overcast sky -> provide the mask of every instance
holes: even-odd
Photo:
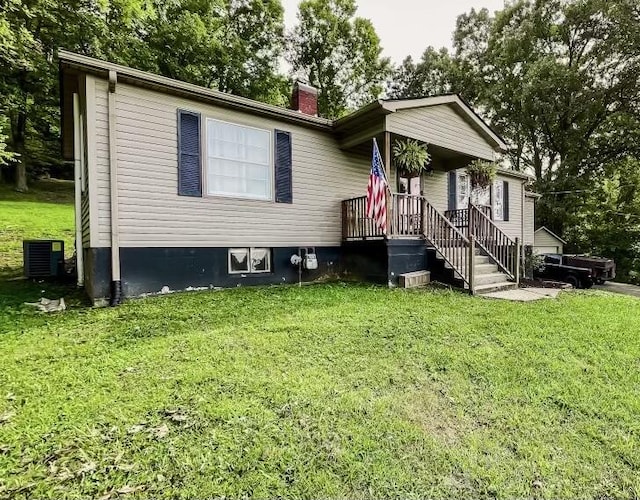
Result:
[[[451,37],[454,29],[457,16],[474,8],[479,9],[486,7],[492,12],[503,8],[504,0],[358,0],[358,16],[370,19],[381,39],[384,50],[384,55],[391,58],[393,62],[400,63],[408,54],[418,59],[426,47],[431,45],[437,48],[444,46],[451,49],[452,43]],[[296,22],[297,7],[301,0],[282,0],[287,27],[291,28]]]

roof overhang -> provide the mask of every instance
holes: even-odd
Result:
[[[312,128],[329,131],[333,130],[333,121],[323,118],[308,115],[292,110],[207,88],[124,66],[77,54],[60,49],[57,54],[62,72],[76,69],[100,76],[107,79],[110,71],[115,71],[119,82],[156,89],[208,103],[231,108]]]
[[[530,175],[514,170],[502,168],[497,168],[495,173],[502,175],[520,179],[524,182],[528,182],[534,180]]]
[[[483,136],[488,143],[492,144],[495,150],[500,152],[504,152],[508,151],[508,147],[504,140],[457,94],[446,94],[443,95],[409,99],[385,100],[381,101],[383,108],[390,112],[397,112],[406,109],[445,105],[451,106],[479,133]]]

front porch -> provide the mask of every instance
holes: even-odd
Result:
[[[365,266],[378,266],[386,259],[388,283],[395,285],[399,274],[427,270],[435,274],[435,278],[449,283],[473,293],[480,293],[519,284],[521,263],[521,247],[519,239],[512,240],[497,227],[491,219],[489,207],[479,207],[471,203],[467,208],[441,212],[424,196],[393,193],[387,199],[387,229],[384,233],[366,214],[366,196],[343,200],[342,205],[342,231],[343,247],[369,261]],[[403,258],[397,261],[398,249],[403,249]],[[371,260],[376,255],[383,257]]]

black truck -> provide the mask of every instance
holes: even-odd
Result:
[[[607,280],[611,280],[615,278],[615,264],[613,260],[599,257],[594,257],[582,255],[542,254],[543,261],[534,271],[534,277],[539,278],[566,282],[570,284],[575,288],[590,288],[595,284],[600,284]]]

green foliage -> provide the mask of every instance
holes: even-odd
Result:
[[[28,175],[34,177],[54,165],[61,166],[60,149],[58,71],[55,52],[58,47],[106,59],[239,95],[277,104],[284,104],[288,98],[287,81],[276,71],[284,46],[283,10],[280,0],[106,0],[87,2],[83,0],[35,0],[28,2],[8,0],[0,4],[0,64],[4,70],[0,73],[0,110],[8,119],[8,150],[17,154],[16,173],[18,188],[25,191]]]
[[[5,133],[8,124],[8,120],[4,116],[0,116],[0,168],[4,165],[6,165],[8,161],[12,159],[15,155],[11,152],[6,150],[6,144],[7,136]]]
[[[158,2],[156,6],[157,16],[148,23],[148,34],[141,40],[148,55],[139,63],[150,70],[170,77],[273,104],[285,104],[288,99],[287,81],[278,72],[278,63],[284,48],[284,31],[283,10],[280,0],[178,0],[170,2]]]
[[[640,283],[640,159],[628,157],[608,165],[606,171],[601,174],[591,190],[583,197],[575,212],[569,215],[569,223],[564,235],[577,251],[591,251],[596,255],[607,255],[616,261],[618,278],[630,282]]]
[[[35,181],[31,187],[29,193],[17,193],[5,184],[0,184],[0,280],[9,277],[14,277],[22,275],[22,241],[26,239],[39,239],[44,238],[61,239],[65,240],[65,251],[67,258],[74,254],[74,234],[73,181]]]
[[[319,89],[319,113],[325,117],[336,118],[379,97],[383,90],[383,85],[390,69],[389,60],[381,57],[380,40],[371,22],[366,19],[355,17],[357,8],[355,0],[305,0],[299,5],[298,23],[292,35],[289,59],[294,71],[303,74],[310,84]]]
[[[394,160],[395,165],[405,172],[418,174],[426,169],[431,161],[431,157],[428,151],[428,145],[416,140],[406,139],[404,140],[396,140],[393,146]]]
[[[496,178],[496,164],[492,162],[476,159],[469,164],[466,168],[466,172],[469,177],[471,186],[474,189],[479,188],[484,189],[490,186]]]
[[[421,60],[416,63],[411,56],[407,57],[399,67],[395,68],[387,89],[390,97],[395,98],[414,98],[461,91],[457,87],[457,83],[455,62],[451,57],[447,49],[443,48],[437,51],[432,47],[428,47],[423,54]]]
[[[73,308],[64,313],[45,316],[32,312],[10,293],[21,283],[0,283],[0,380],[3,390],[0,402],[0,495],[9,498],[98,498],[113,492],[139,489],[136,497],[151,498],[422,498],[427,490],[433,498],[522,497],[584,498],[637,496],[639,488],[636,465],[640,460],[640,443],[637,433],[639,372],[635,370],[640,348],[632,332],[640,330],[640,300],[595,293],[567,293],[558,300],[525,304],[491,301],[445,291],[413,291],[339,284],[322,286],[250,288],[145,299],[108,309]],[[46,283],[20,299],[35,301],[43,290],[54,296]]]
[[[404,64],[397,74],[401,82],[397,97],[417,95],[429,90],[459,92],[488,118],[493,126],[510,146],[508,157],[514,169],[535,174],[535,189],[544,195],[537,205],[537,222],[568,238],[575,250],[597,252],[606,251],[605,256],[620,256],[621,275],[628,275],[632,261],[615,248],[624,241],[626,252],[635,253],[632,241],[611,236],[607,246],[591,231],[587,221],[598,219],[599,214],[586,214],[585,210],[597,210],[599,184],[623,164],[623,159],[640,159],[640,108],[637,101],[640,90],[640,9],[636,0],[563,0],[535,1],[517,0],[492,15],[486,9],[474,10],[459,16],[454,34],[454,54],[448,58],[445,51],[427,50],[421,64]]]

